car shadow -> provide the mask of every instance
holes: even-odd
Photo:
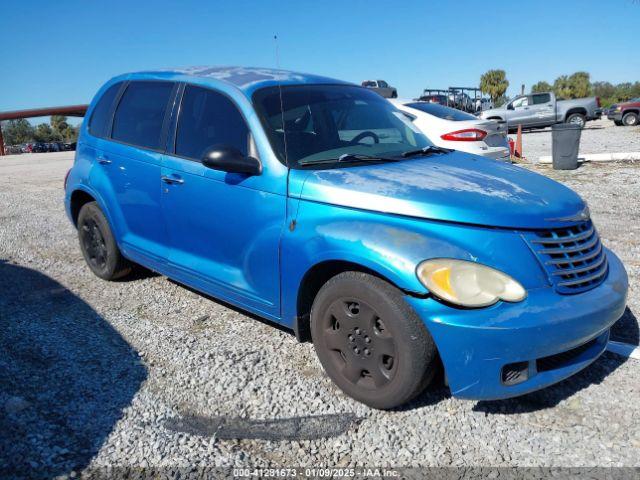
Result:
[[[226,308],[249,318],[253,320],[258,321],[266,325],[289,335],[295,338],[295,332],[290,328],[260,316],[254,313],[235,305],[191,287],[176,280],[167,277],[167,280],[171,283],[187,290],[201,297],[205,298]]]
[[[535,392],[511,399],[491,401],[478,401],[472,410],[490,414],[511,414],[528,413],[555,407],[562,401],[567,399],[583,389],[595,384],[599,384],[619,367],[629,359],[613,353],[605,352],[598,360],[580,372],[554,385]],[[640,332],[637,319],[632,311],[627,307],[623,315],[611,328],[611,340],[638,345]]]
[[[147,376],[146,369],[141,363],[135,350],[103,319],[86,303],[59,283],[42,273],[0,259],[0,478],[51,478],[84,469],[100,449]]]
[[[630,344],[636,346],[640,345],[640,328],[637,317],[627,306],[623,315],[611,328],[611,340]]]

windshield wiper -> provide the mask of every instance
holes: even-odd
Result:
[[[302,161],[298,163],[301,165],[312,165],[330,163],[364,162],[368,162],[370,161],[374,162],[378,161],[391,162],[396,162],[400,160],[396,158],[378,156],[362,154],[350,153],[346,153],[337,158],[323,159]]]
[[[421,149],[408,151],[402,153],[402,157],[406,158],[409,157],[419,155],[442,154],[449,153],[454,150],[442,147],[431,145]]]

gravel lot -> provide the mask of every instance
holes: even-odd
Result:
[[[454,399],[440,383],[413,403],[396,412],[374,411],[343,396],[324,374],[310,344],[298,344],[291,334],[195,293],[161,276],[139,276],[133,280],[107,283],[92,275],[83,262],[74,230],[64,215],[62,180],[72,161],[69,153],[0,157],[0,472],[54,476],[99,466],[147,466],[176,468],[207,466],[640,466],[639,402],[640,362],[607,353],[583,373],[553,387],[518,399],[496,402],[477,402]],[[547,167],[532,167],[573,187],[587,200],[605,243],[618,253],[626,264],[631,282],[629,309],[615,329],[615,337],[638,345],[638,324],[633,312],[640,312],[640,170],[638,164],[587,164],[572,172],[556,172]],[[548,154],[549,145],[533,146],[533,140],[550,135],[543,133],[525,134],[525,154]],[[616,129],[624,138],[610,142],[627,149],[632,130]],[[606,130],[585,130],[583,138],[604,134]]]
[[[581,135],[580,154],[635,152],[640,152],[640,126],[632,127],[616,127],[613,122],[607,119],[588,122]],[[552,155],[551,128],[526,131],[523,134],[523,150],[524,156],[533,162],[537,162],[540,156]],[[512,133],[511,137],[515,140],[516,135]]]

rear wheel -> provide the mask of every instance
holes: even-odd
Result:
[[[575,113],[568,116],[565,123],[580,126],[581,128],[585,126],[586,122],[586,118],[583,114]]]
[[[638,125],[639,121],[639,115],[633,112],[628,112],[623,116],[622,121],[625,126],[633,126]]]
[[[118,247],[105,216],[96,202],[89,202],[82,206],[79,213],[77,225],[80,247],[86,262],[95,275],[106,280],[113,280],[123,277],[131,272],[132,266],[130,262],[123,257]]]
[[[430,383],[437,369],[436,346],[421,320],[405,301],[401,292],[390,284],[374,276],[359,272],[345,272],[334,277],[323,286],[314,301],[311,313],[311,327],[314,346],[319,359],[330,378],[348,395],[374,408],[386,409],[398,406],[414,398]]]

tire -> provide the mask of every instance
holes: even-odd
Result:
[[[575,113],[570,115],[566,118],[565,123],[579,125],[583,129],[586,124],[586,118],[583,114]]]
[[[132,271],[132,264],[122,256],[105,216],[96,202],[89,202],[81,207],[78,217],[77,226],[80,248],[87,264],[95,275],[105,280],[114,280],[124,277]]]
[[[623,125],[622,121],[614,120],[614,124],[617,126],[623,126]]]
[[[639,117],[637,113],[633,112],[629,112],[623,115],[622,122],[624,126],[635,126],[639,124]]]
[[[397,91],[393,91],[391,95],[391,98],[397,98],[398,94],[397,96]]]
[[[422,392],[431,381],[438,368],[436,346],[422,321],[404,300],[403,295],[397,288],[374,276],[359,272],[344,272],[330,279],[319,291],[313,303],[311,314],[311,333],[317,355],[327,374],[342,391],[351,397],[369,406],[379,409],[390,409],[406,403]]]

